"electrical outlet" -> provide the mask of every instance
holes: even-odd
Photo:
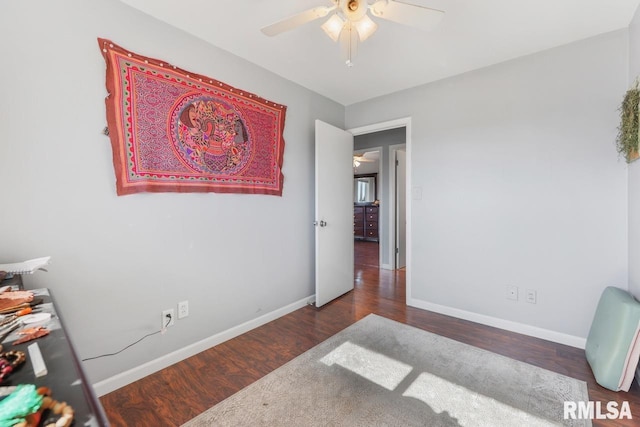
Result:
[[[536,304],[537,300],[537,294],[536,290],[528,289],[526,289],[526,301],[529,303]]]
[[[165,329],[169,327],[174,326],[175,322],[175,311],[172,307],[172,309],[169,309],[162,311],[162,318],[161,329]]]
[[[507,299],[517,301],[518,299],[518,287],[516,286],[507,286]]]
[[[183,301],[178,303],[178,319],[186,318],[189,314],[189,308],[188,301]]]

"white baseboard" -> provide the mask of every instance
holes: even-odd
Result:
[[[384,264],[384,263],[380,265],[380,268],[386,270],[393,270],[393,268],[391,264]]]
[[[313,300],[314,296],[310,296],[281,308],[202,340],[134,368],[93,384],[93,388],[98,396],[102,396],[143,378],[151,374],[224,342],[301,308],[308,305],[309,301]]]
[[[407,305],[474,322],[542,339],[582,349],[586,347],[586,338],[583,338],[524,324],[463,310],[424,301],[413,298],[407,298]]]

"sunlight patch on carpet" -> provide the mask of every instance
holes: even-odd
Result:
[[[414,398],[426,404],[438,414],[444,413],[457,420],[460,426],[491,427],[498,425],[508,425],[516,420],[523,425],[545,427],[559,425],[513,407],[427,372],[422,372],[406,389],[402,396],[408,398]],[[348,341],[346,341],[319,360],[327,366],[337,365],[354,373],[390,391],[394,391],[411,372],[413,367],[380,353],[368,349]],[[489,413],[490,423],[482,422]]]
[[[519,425],[534,426],[555,426],[560,425],[535,416],[468,389],[432,374],[423,372],[418,377],[407,389],[402,396],[415,398],[427,404],[437,413],[447,412],[451,416],[456,418],[461,426],[485,426],[490,427],[502,425],[510,425],[516,421]]]
[[[587,383],[509,358],[376,315],[371,314],[338,333],[184,424],[189,427],[286,426],[324,427],[328,425],[345,427],[386,425],[391,426],[492,427],[543,426],[592,427],[591,419],[568,419],[564,413],[564,402],[588,402]]]
[[[394,390],[412,370],[412,367],[382,354],[367,349],[347,341],[321,359],[321,362],[329,366],[336,364],[353,372],[389,390]]]

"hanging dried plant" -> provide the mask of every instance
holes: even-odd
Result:
[[[619,109],[620,113],[620,124],[618,128],[618,133],[616,141],[617,150],[620,155],[624,155],[625,159],[629,163],[640,157],[639,150],[639,144],[640,140],[639,127],[640,113],[639,109],[640,99],[640,89],[636,83],[634,88],[628,90]]]

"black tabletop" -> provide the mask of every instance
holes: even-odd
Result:
[[[101,405],[87,379],[70,340],[56,311],[53,299],[48,289],[33,290],[36,299],[41,297],[43,301],[38,310],[43,313],[51,313],[51,318],[42,322],[25,325],[23,327],[43,326],[50,330],[48,335],[29,342],[13,345],[14,341],[19,337],[16,333],[23,328],[17,329],[2,342],[3,352],[14,350],[23,351],[27,356],[27,360],[6,378],[1,385],[6,386],[25,384],[33,384],[37,387],[48,387],[51,391],[51,396],[54,400],[65,402],[73,408],[75,414],[73,426],[105,426],[109,425]],[[28,348],[32,343],[37,343],[45,363],[48,373],[40,377],[35,376],[33,366],[30,359]]]

